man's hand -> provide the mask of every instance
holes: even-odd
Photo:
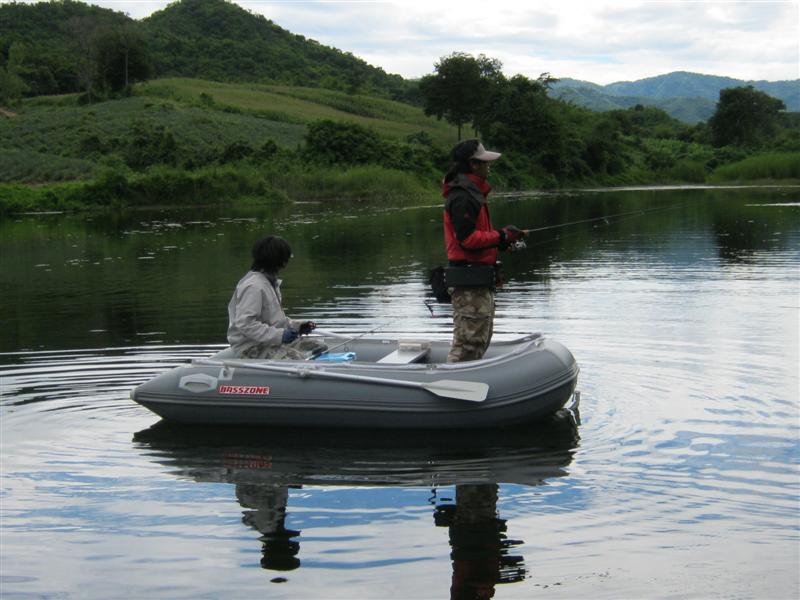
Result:
[[[300,335],[307,335],[311,333],[315,329],[317,325],[314,321],[306,321],[301,323],[299,331]]]
[[[512,248],[514,243],[526,236],[526,232],[513,225],[509,225],[499,230],[501,235],[500,250],[504,251]]]

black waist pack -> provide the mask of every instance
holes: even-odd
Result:
[[[445,268],[445,282],[448,287],[495,287],[495,270],[494,266],[488,265],[468,265],[466,266],[450,266]]]
[[[438,266],[430,271],[429,281],[434,295],[437,301],[443,303],[449,303],[452,299],[448,288],[463,287],[489,287],[494,288],[500,285],[498,280],[500,263],[498,262],[495,266],[479,265],[450,266],[446,267]]]

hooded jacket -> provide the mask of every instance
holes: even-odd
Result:
[[[286,328],[299,329],[299,324],[286,316],[281,306],[280,280],[276,279],[274,285],[263,272],[248,271],[238,283],[228,306],[229,322],[227,337],[230,344],[237,355],[246,350],[259,344],[276,347],[281,345],[283,333]]]
[[[443,184],[444,208],[444,236],[448,260],[452,263],[460,264],[464,263],[494,265],[497,259],[499,248],[503,241],[503,234],[492,227],[487,201],[487,197],[492,188],[486,181],[474,175],[459,174],[456,178]]]

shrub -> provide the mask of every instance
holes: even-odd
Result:
[[[172,133],[161,126],[154,127],[138,121],[132,127],[130,133],[127,137],[128,141],[125,145],[122,154],[127,165],[136,170],[142,170],[152,165],[174,165],[178,163],[180,153],[176,142]]]
[[[194,182],[189,172],[173,167],[161,165],[154,165],[138,176],[132,182],[132,191],[136,204],[152,205],[159,204],[181,204],[194,197]]]
[[[126,173],[123,170],[107,167],[92,181],[86,184],[82,194],[83,198],[87,203],[97,205],[109,205],[114,204],[129,197],[131,191]]]
[[[273,158],[278,153],[279,149],[278,145],[272,140],[268,139],[255,151],[252,157],[255,160],[261,162],[269,160]]]
[[[705,183],[707,172],[705,165],[701,162],[690,160],[680,160],[674,164],[671,168],[667,170],[666,174],[669,179],[680,182],[695,183]]]
[[[236,141],[226,146],[222,152],[218,162],[223,163],[235,162],[248,157],[254,154],[254,150],[248,143],[241,141]]]
[[[336,122],[329,120],[323,120],[309,124],[305,139],[305,154],[309,160],[329,165],[338,164],[347,164],[354,165],[374,162],[385,153],[384,145],[377,133],[372,130],[357,124],[344,122]]]

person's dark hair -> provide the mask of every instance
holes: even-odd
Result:
[[[291,247],[284,239],[277,236],[268,236],[257,241],[252,248],[252,255],[253,261],[251,267],[251,271],[260,271],[270,273],[275,273],[280,269],[285,267],[292,255]]]
[[[471,172],[470,162],[470,158],[476,151],[480,142],[478,139],[469,139],[461,142],[454,147],[450,153],[451,165],[445,176],[445,181],[451,181],[456,178],[459,174]]]

